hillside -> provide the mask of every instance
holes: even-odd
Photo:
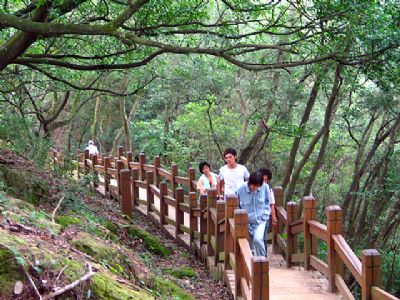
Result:
[[[152,223],[136,214],[129,220],[121,218],[117,203],[91,192],[87,193],[83,186],[71,181],[62,173],[37,170],[28,160],[9,151],[0,151],[0,158],[0,287],[0,299],[159,299],[220,299],[229,298],[224,287],[216,280],[211,279],[201,264],[184,249],[166,239]]]

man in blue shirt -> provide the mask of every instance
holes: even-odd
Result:
[[[263,184],[263,175],[259,172],[253,172],[250,176],[248,181],[238,188],[236,193],[239,199],[239,206],[247,211],[249,223],[248,225],[250,238],[250,246],[254,251],[256,256],[266,256],[266,247],[264,244],[264,234],[267,229],[270,214],[269,195],[269,190],[267,186]]]

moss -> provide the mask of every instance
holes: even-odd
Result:
[[[1,285],[0,294],[0,298],[2,299],[7,296],[11,295],[15,284],[19,280],[23,280],[24,278],[23,274],[20,272],[20,268],[16,261],[13,253],[7,249],[3,248],[0,248],[0,287]]]
[[[111,244],[94,238],[85,232],[80,232],[70,243],[79,250],[91,256],[104,265],[111,271],[129,278],[129,271],[133,269],[129,261],[129,257],[124,254],[129,250],[124,249],[120,246],[116,247]],[[123,249],[125,251],[120,251],[119,249]]]
[[[182,300],[192,300],[196,298],[192,295],[187,293],[174,282],[173,281],[164,279],[160,277],[155,277],[154,280],[154,288],[160,295],[161,293],[162,298]]]
[[[154,296],[150,295],[147,291],[143,290],[135,290],[128,287],[118,282],[111,277],[103,273],[98,273],[93,276],[91,288],[93,292],[94,297],[98,299],[117,299],[115,300],[141,299],[145,300],[150,299],[154,299]]]
[[[119,228],[118,226],[113,223],[109,221],[105,221],[101,222],[101,224],[102,225],[106,228],[112,233],[116,235],[118,234]]]
[[[43,231],[53,235],[58,234],[60,229],[60,225],[52,223],[49,216],[47,213],[41,211],[35,210],[34,206],[26,202],[9,196],[5,196],[3,200],[0,204],[0,207],[4,208],[3,216],[13,222],[25,224],[34,227],[41,229]]]
[[[32,258],[40,262],[39,268],[57,274],[65,266],[63,273],[67,281],[72,282],[78,279],[87,272],[85,263],[67,258],[69,254],[68,250],[64,249],[57,249],[57,253],[53,252],[47,248],[45,244],[38,248],[35,241],[30,240],[28,236],[26,240],[0,228],[0,243],[6,247],[0,247],[0,299],[11,299],[13,294],[13,289],[16,281],[20,280],[24,282],[24,285],[29,285],[26,281],[25,276],[21,271],[15,257],[20,257],[21,261],[31,262]],[[92,283],[90,287],[93,293],[93,299],[118,299],[122,300],[129,299],[154,299],[154,296],[145,290],[135,286],[132,282],[128,285],[121,284],[106,270],[100,265],[94,264],[94,267],[98,270],[91,280]],[[109,246],[99,242],[99,245],[91,253],[95,255],[99,249],[108,248],[110,251],[105,251],[104,255],[113,258],[118,254],[122,262],[126,258],[116,250]],[[123,271],[125,266],[115,263],[114,267],[119,271]],[[81,233],[81,239],[92,240],[86,233]],[[7,248],[14,249],[16,251],[11,251]],[[43,251],[44,247],[48,250]]]
[[[162,244],[161,240],[156,237],[151,235],[147,232],[143,230],[137,229],[136,227],[130,226],[128,230],[129,235],[134,238],[139,238],[143,240],[144,245],[147,249],[153,253],[161,256],[166,257],[170,255],[170,250],[164,246]]]
[[[6,208],[16,208],[24,210],[31,211],[35,210],[35,209],[34,205],[31,204],[26,202],[19,199],[4,195],[4,200],[1,206],[5,207]]]
[[[165,269],[164,272],[169,274],[177,278],[196,278],[197,276],[196,272],[191,268],[189,267],[182,267],[178,269]]]
[[[70,225],[83,225],[83,221],[75,217],[67,216],[56,216],[55,220],[56,222],[56,223],[60,224],[63,229],[69,226]]]

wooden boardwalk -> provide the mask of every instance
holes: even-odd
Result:
[[[343,299],[339,294],[335,294],[327,292],[328,286],[328,282],[325,276],[323,276],[319,271],[306,271],[301,267],[297,267],[287,268],[281,254],[273,254],[271,245],[268,245],[268,257],[270,269],[269,268],[270,300],[297,300],[301,299],[314,300],[328,300]],[[139,198],[145,200],[146,200],[146,190],[141,188],[139,190]],[[173,207],[169,207],[168,215],[171,219],[175,219],[175,210]],[[143,214],[146,214],[146,208],[143,204],[135,208]],[[186,212],[184,215],[184,221],[185,225],[189,226],[189,216]],[[160,207],[160,200],[155,196],[154,201],[155,206],[159,209]],[[104,194],[104,188],[101,184],[97,189],[99,193]],[[174,227],[170,225],[170,234],[173,235]]]
[[[327,292],[328,286],[328,280],[319,271],[306,271],[301,267],[296,267],[286,268],[285,262],[282,256],[278,254],[273,254],[271,250],[272,246],[268,246],[269,273],[270,295],[270,300],[298,300],[302,299],[311,300],[329,300],[342,299],[340,295]]]
[[[272,243],[269,247],[268,258],[253,256],[248,239],[248,216],[246,210],[238,209],[237,197],[228,197],[224,202],[217,199],[215,190],[208,191],[207,197],[197,202],[195,168],[188,168],[186,177],[178,175],[178,165],[172,164],[167,170],[160,165],[160,157],[154,157],[153,164],[148,164],[144,154],[139,154],[139,162],[132,162],[132,152],[125,153],[123,147],[118,147],[118,156],[89,157],[89,152],[78,153],[78,160],[73,162],[77,168],[77,180],[80,173],[87,173],[97,174],[93,178],[93,186],[98,175],[100,179],[99,193],[116,199],[116,205],[120,205],[122,214],[131,215],[134,209],[147,216],[156,223],[163,232],[197,256],[208,268],[212,274],[220,276],[225,282],[234,299],[264,300],[281,299],[356,299],[344,280],[345,268],[351,273],[361,289],[361,300],[400,300],[381,288],[381,257],[376,249],[363,249],[359,257],[349,246],[343,234],[343,212],[339,206],[331,205],[325,208],[326,224],[317,221],[317,200],[311,196],[304,196],[301,200],[303,207],[303,215],[299,216],[299,203],[292,202],[284,203],[283,198],[284,192],[281,187],[274,188],[278,225],[273,228],[271,235]],[[327,257],[323,260],[318,257],[319,241],[325,241]],[[63,154],[55,151],[51,153],[54,164],[63,165]],[[272,254],[271,249],[284,255]],[[338,291],[340,295],[329,292]]]

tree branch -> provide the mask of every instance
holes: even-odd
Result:
[[[105,64],[83,65],[77,64],[63,61],[51,58],[24,58],[24,57],[16,59],[13,63],[27,66],[36,65],[52,65],[56,66],[75,70],[88,71],[113,70],[117,70],[134,68],[146,65],[152,60],[161,54],[167,52],[163,50],[159,50],[154,52],[144,59],[140,61],[130,63],[122,64]]]

